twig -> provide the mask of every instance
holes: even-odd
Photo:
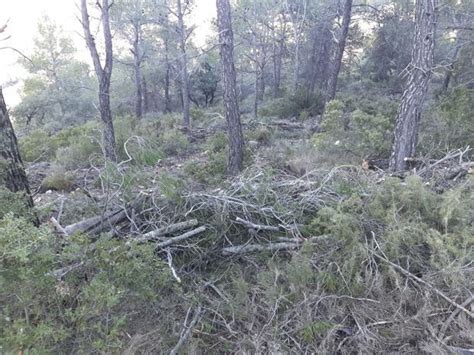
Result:
[[[169,248],[166,250],[167,254],[167,258],[168,264],[172,272],[173,277],[177,280],[178,283],[181,283],[181,279],[180,278],[177,274],[175,269],[172,264],[172,255],[169,249]]]
[[[175,355],[179,353],[181,347],[186,343],[188,339],[191,335],[193,329],[200,318],[201,316],[201,306],[199,305],[188,327],[186,324],[186,319],[185,321],[182,332],[181,333],[180,338],[178,342],[172,350],[171,349],[170,355]]]

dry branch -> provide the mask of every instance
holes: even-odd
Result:
[[[67,237],[70,235],[67,232],[54,217],[51,217],[50,220],[53,225],[58,232],[65,237]]]
[[[465,308],[466,307],[454,301],[439,290],[430,284],[398,265],[392,262],[383,256],[373,251],[371,252],[376,256],[406,276],[412,279],[425,286],[431,290],[452,305],[461,311],[465,312],[469,317],[474,318],[474,313]]]
[[[255,229],[253,230],[260,231],[269,231],[278,232],[282,230],[280,227],[274,226],[264,225],[252,223],[252,222],[244,220],[239,217],[238,216],[235,220],[239,223],[244,225],[248,228]]]
[[[297,243],[272,243],[267,245],[255,244],[237,245],[239,246],[227,247],[222,249],[222,254],[225,255],[241,254],[254,252],[261,251],[279,251],[284,250],[295,249],[301,246],[303,244],[295,242]]]
[[[135,201],[125,208],[121,208],[117,210],[105,213],[104,215],[96,216],[87,219],[68,226],[64,227],[64,231],[65,231],[67,235],[72,235],[78,233],[83,233],[91,235],[96,235],[102,232],[110,230],[116,225],[122,222],[127,219],[128,213],[134,210],[139,210],[143,204],[144,198],[139,196]]]
[[[170,355],[175,355],[179,353],[181,348],[187,341],[191,335],[194,327],[201,317],[201,306],[198,306],[198,307],[189,325],[186,325],[187,321],[187,319],[185,319],[182,332],[181,333],[180,338],[178,342],[172,350],[171,349]],[[189,315],[189,310],[188,313]]]
[[[144,242],[149,240],[156,239],[165,235],[175,233],[175,232],[194,227],[198,224],[198,221],[195,219],[190,220],[173,224],[154,230],[143,235],[135,239],[136,241],[140,242]]]
[[[179,236],[170,238],[165,241],[156,244],[157,249],[158,248],[163,248],[187,239],[205,231],[206,227],[204,226],[200,227],[185,233]]]

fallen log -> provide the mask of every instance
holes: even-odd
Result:
[[[127,219],[129,214],[133,210],[140,211],[144,201],[144,197],[140,197],[135,201],[127,206],[114,211],[108,212],[99,216],[95,216],[68,226],[64,227],[64,232],[68,235],[73,235],[77,233],[82,233],[90,235],[96,235],[103,232],[111,230],[116,225]]]
[[[199,222],[195,219],[190,220],[173,224],[154,230],[143,235],[133,240],[135,240],[139,242],[143,242],[159,238],[165,235],[174,233],[178,231],[184,230],[190,228],[195,227]]]

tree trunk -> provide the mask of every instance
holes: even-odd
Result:
[[[1,87],[0,88],[0,187],[4,187],[13,192],[23,192],[25,196],[25,204],[29,209],[33,209],[33,203],[27,178],[20,155],[16,137],[12,126],[4,99]],[[35,216],[32,221],[37,225],[40,224]]]
[[[167,38],[164,42],[165,46],[165,63],[166,67],[165,78],[164,92],[165,106],[165,110],[164,108],[165,113],[167,113],[171,112],[170,86],[171,81],[170,79],[171,65],[169,59],[169,45],[168,40]]]
[[[142,76],[142,83],[143,101],[143,110],[145,114],[149,112],[150,111],[149,102],[148,90],[146,78]]]
[[[223,95],[225,110],[225,115],[228,127],[229,143],[229,149],[228,172],[231,175],[237,175],[242,168],[243,160],[243,139],[236,88],[236,77],[233,53],[233,35],[231,17],[231,10],[229,0],[216,0],[217,10],[217,20],[219,32],[220,54],[223,76]]]
[[[394,140],[390,162],[390,169],[393,171],[404,171],[407,167],[407,163],[406,158],[414,157],[416,150],[419,120],[421,116],[421,110],[430,80],[434,57],[434,43],[436,24],[436,0],[417,0],[415,7],[415,28],[413,42],[412,58],[409,67],[409,77],[398,108]]]
[[[344,4],[343,13],[343,18],[341,32],[336,50],[333,67],[329,79],[328,86],[327,101],[334,100],[336,93],[338,76],[340,71],[343,56],[351,19],[352,7],[353,0],[345,0]]]
[[[93,62],[95,71],[99,81],[99,109],[101,118],[103,125],[103,137],[104,153],[107,158],[113,161],[117,161],[116,152],[116,147],[114,129],[110,105],[110,85],[113,61],[112,60],[112,37],[110,28],[109,13],[110,5],[108,0],[102,0],[100,4],[96,2],[101,10],[101,16],[105,47],[105,63],[103,67],[97,50],[94,38],[91,33],[90,26],[89,17],[87,9],[87,0],[81,0],[81,8],[82,22],[86,43],[91,55]]]
[[[133,49],[132,51],[134,59],[135,83],[136,87],[135,108],[135,114],[136,118],[141,118],[143,111],[143,103],[142,84],[142,80],[141,65],[142,57],[140,51],[140,29],[139,24],[135,23],[134,26],[134,34]]]
[[[180,46],[181,54],[180,59],[181,81],[183,101],[183,123],[185,128],[190,129],[190,108],[189,89],[189,85],[187,65],[186,38],[186,33],[183,16],[184,17],[181,0],[176,1],[177,6],[178,24],[179,33],[180,39]]]
[[[308,91],[312,93],[317,89],[324,92],[327,88],[328,72],[330,60],[332,36],[330,28],[330,22],[325,21],[315,26],[314,27],[312,33],[312,46],[310,58],[310,66],[308,72],[309,72],[307,86]]]
[[[278,42],[273,44],[273,98],[278,98],[280,95],[281,73],[282,59],[284,40],[278,40]]]

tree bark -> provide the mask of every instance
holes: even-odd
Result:
[[[242,168],[243,160],[243,139],[238,102],[236,88],[236,77],[233,52],[233,34],[231,18],[231,10],[229,0],[216,0],[217,10],[217,20],[219,32],[220,54],[223,77],[223,95],[225,111],[225,115],[228,127],[229,147],[228,173],[231,175],[237,175]]]
[[[181,53],[180,59],[181,81],[183,101],[183,123],[185,128],[190,129],[190,107],[189,88],[189,84],[187,64],[186,37],[187,37],[184,22],[184,15],[181,0],[176,0],[177,7],[178,25],[180,45],[180,49]]]
[[[333,67],[329,79],[328,86],[327,101],[333,100],[336,94],[338,77],[340,70],[343,56],[344,52],[350,24],[351,20],[352,6],[353,0],[345,0],[344,4],[343,13],[343,18],[341,32],[336,50]]]
[[[149,103],[148,88],[146,79],[143,75],[142,78],[142,83],[143,101],[143,111],[145,114],[149,112],[150,110]]]
[[[325,91],[327,89],[328,79],[328,72],[330,60],[332,37],[330,26],[333,19],[331,16],[331,21],[325,19],[322,24],[321,22],[313,27],[311,39],[312,39],[312,45],[310,59],[309,63],[310,65],[308,72],[309,72],[307,86],[309,92],[314,93],[316,88],[321,91]]]
[[[417,0],[415,7],[415,28],[413,42],[412,58],[409,67],[409,77],[398,108],[394,140],[390,162],[390,170],[395,171],[404,171],[407,167],[407,163],[406,158],[415,157],[418,132],[418,126],[421,115],[422,107],[430,79],[433,65],[434,55],[434,42],[436,26],[436,13],[437,0]]]
[[[90,52],[93,62],[95,71],[99,81],[99,109],[101,118],[103,125],[103,141],[105,157],[113,161],[117,161],[116,150],[115,136],[112,115],[110,105],[110,85],[112,70],[113,59],[112,44],[112,37],[110,28],[109,11],[110,7],[109,0],[96,1],[101,13],[102,27],[105,45],[105,61],[104,66],[102,66],[94,38],[91,33],[90,27],[89,16],[87,8],[87,0],[81,0],[81,6],[82,24],[87,46]]]
[[[143,114],[143,104],[142,81],[141,65],[142,63],[142,55],[140,52],[140,39],[141,35],[140,24],[134,23],[133,25],[134,37],[132,53],[134,58],[135,83],[136,87],[135,100],[135,114],[136,118],[141,118]]]
[[[281,73],[282,62],[282,58],[284,46],[284,39],[278,39],[278,41],[273,43],[273,98],[278,98],[280,95]]]
[[[23,192],[25,196],[25,204],[29,209],[33,209],[33,203],[27,178],[18,148],[17,139],[11,123],[1,87],[0,88],[0,185],[13,192]],[[33,216],[33,221],[35,225],[39,225],[37,218]]]

